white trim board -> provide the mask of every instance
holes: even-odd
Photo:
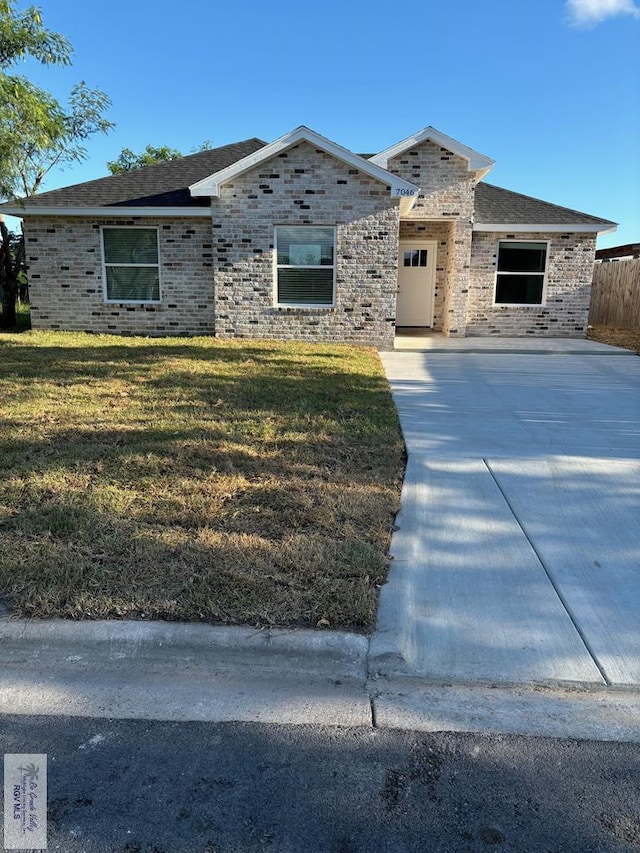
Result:
[[[9,215],[21,218],[26,215],[57,216],[105,217],[117,219],[129,219],[139,217],[192,217],[211,218],[211,211],[209,207],[144,207],[122,206],[71,207],[37,206],[17,206],[3,207],[0,212]]]
[[[132,207],[120,206],[82,207],[6,206],[1,209],[0,213],[19,218],[26,216],[67,216],[127,219],[146,217],[175,218],[211,218],[211,211],[210,207]],[[563,225],[555,224],[494,224],[474,223],[473,232],[548,233],[614,233],[617,229],[618,225],[570,224]],[[402,203],[413,202],[413,197],[401,199],[401,214],[405,214]],[[442,218],[427,221],[456,221]]]
[[[610,233],[617,230],[617,225],[607,226],[608,225],[580,224],[565,224],[561,225],[557,224],[489,224],[475,223],[473,226],[473,232],[498,232],[521,233],[540,233],[544,232],[551,233]]]

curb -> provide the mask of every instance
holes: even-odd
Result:
[[[635,690],[607,688],[581,689],[578,684],[570,688],[524,684],[517,685],[447,684],[432,684],[418,679],[386,678],[370,684],[377,726],[384,728],[430,732],[448,731],[497,735],[510,735],[640,743],[640,692]]]
[[[531,684],[436,683],[424,677],[366,675],[369,640],[364,636],[346,632],[228,627],[184,623],[45,620],[16,620],[5,617],[0,619],[0,714],[18,714],[214,722],[239,721],[264,723],[369,727],[429,732],[446,731],[640,742],[640,691]],[[380,643],[377,652],[390,653],[394,644]]]
[[[101,620],[88,622],[75,622],[61,619],[45,620],[16,620],[5,617],[0,619],[0,641],[5,651],[31,651],[33,657],[50,656],[58,649],[62,652],[79,652],[67,658],[79,661],[85,656],[104,661],[142,660],[155,658],[161,649],[171,658],[198,662],[214,669],[248,666],[269,672],[366,679],[369,639],[362,635],[336,631],[321,632],[305,629],[261,629],[233,626],[216,626],[201,624]]]

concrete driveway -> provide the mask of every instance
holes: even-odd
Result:
[[[409,455],[401,508],[392,544],[393,564],[381,597],[378,624],[371,646],[370,669],[383,675],[417,674],[440,683],[640,685],[640,359],[630,352],[583,341],[526,343],[501,340],[497,352],[490,343],[461,341],[459,347],[450,339],[443,350],[392,352],[382,356],[398,410]]]

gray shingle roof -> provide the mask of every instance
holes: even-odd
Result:
[[[67,207],[138,206],[160,207],[209,206],[209,198],[192,198],[187,187],[199,180],[224,168],[265,146],[265,141],[254,138],[146,167],[39,194],[28,199],[29,208],[62,206]],[[10,206],[15,207],[16,203],[12,202]]]
[[[191,197],[188,187],[264,147],[267,143],[257,137],[147,167],[39,194],[28,199],[28,208],[69,207],[102,207],[106,206],[147,207],[208,207],[210,202],[207,197]],[[523,224],[613,226],[613,222],[481,182],[476,186],[476,225]],[[0,206],[0,213],[4,207],[16,208],[17,202],[9,202]],[[366,158],[372,155],[360,155]]]
[[[595,225],[612,226],[616,223],[584,213],[563,207],[486,183],[480,182],[476,188],[475,220],[476,228],[480,225],[519,224],[525,225],[534,224],[575,226],[576,225]]]

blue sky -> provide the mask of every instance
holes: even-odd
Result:
[[[44,24],[68,37],[75,49],[72,68],[43,68],[28,60],[18,70],[62,99],[79,79],[104,90],[113,101],[108,117],[117,124],[114,132],[89,141],[87,162],[50,174],[45,190],[107,175],[106,161],[116,158],[124,146],[138,151],[147,144],[172,146],[188,154],[208,138],[215,146],[255,136],[271,141],[302,123],[356,152],[377,152],[429,124],[497,161],[488,182],[620,222],[618,232],[600,238],[599,247],[640,241],[640,12],[632,0],[488,0],[447,4],[426,2],[395,5],[372,0],[365,4],[343,0],[219,3],[210,1],[123,0],[79,5],[77,0],[42,0]]]

